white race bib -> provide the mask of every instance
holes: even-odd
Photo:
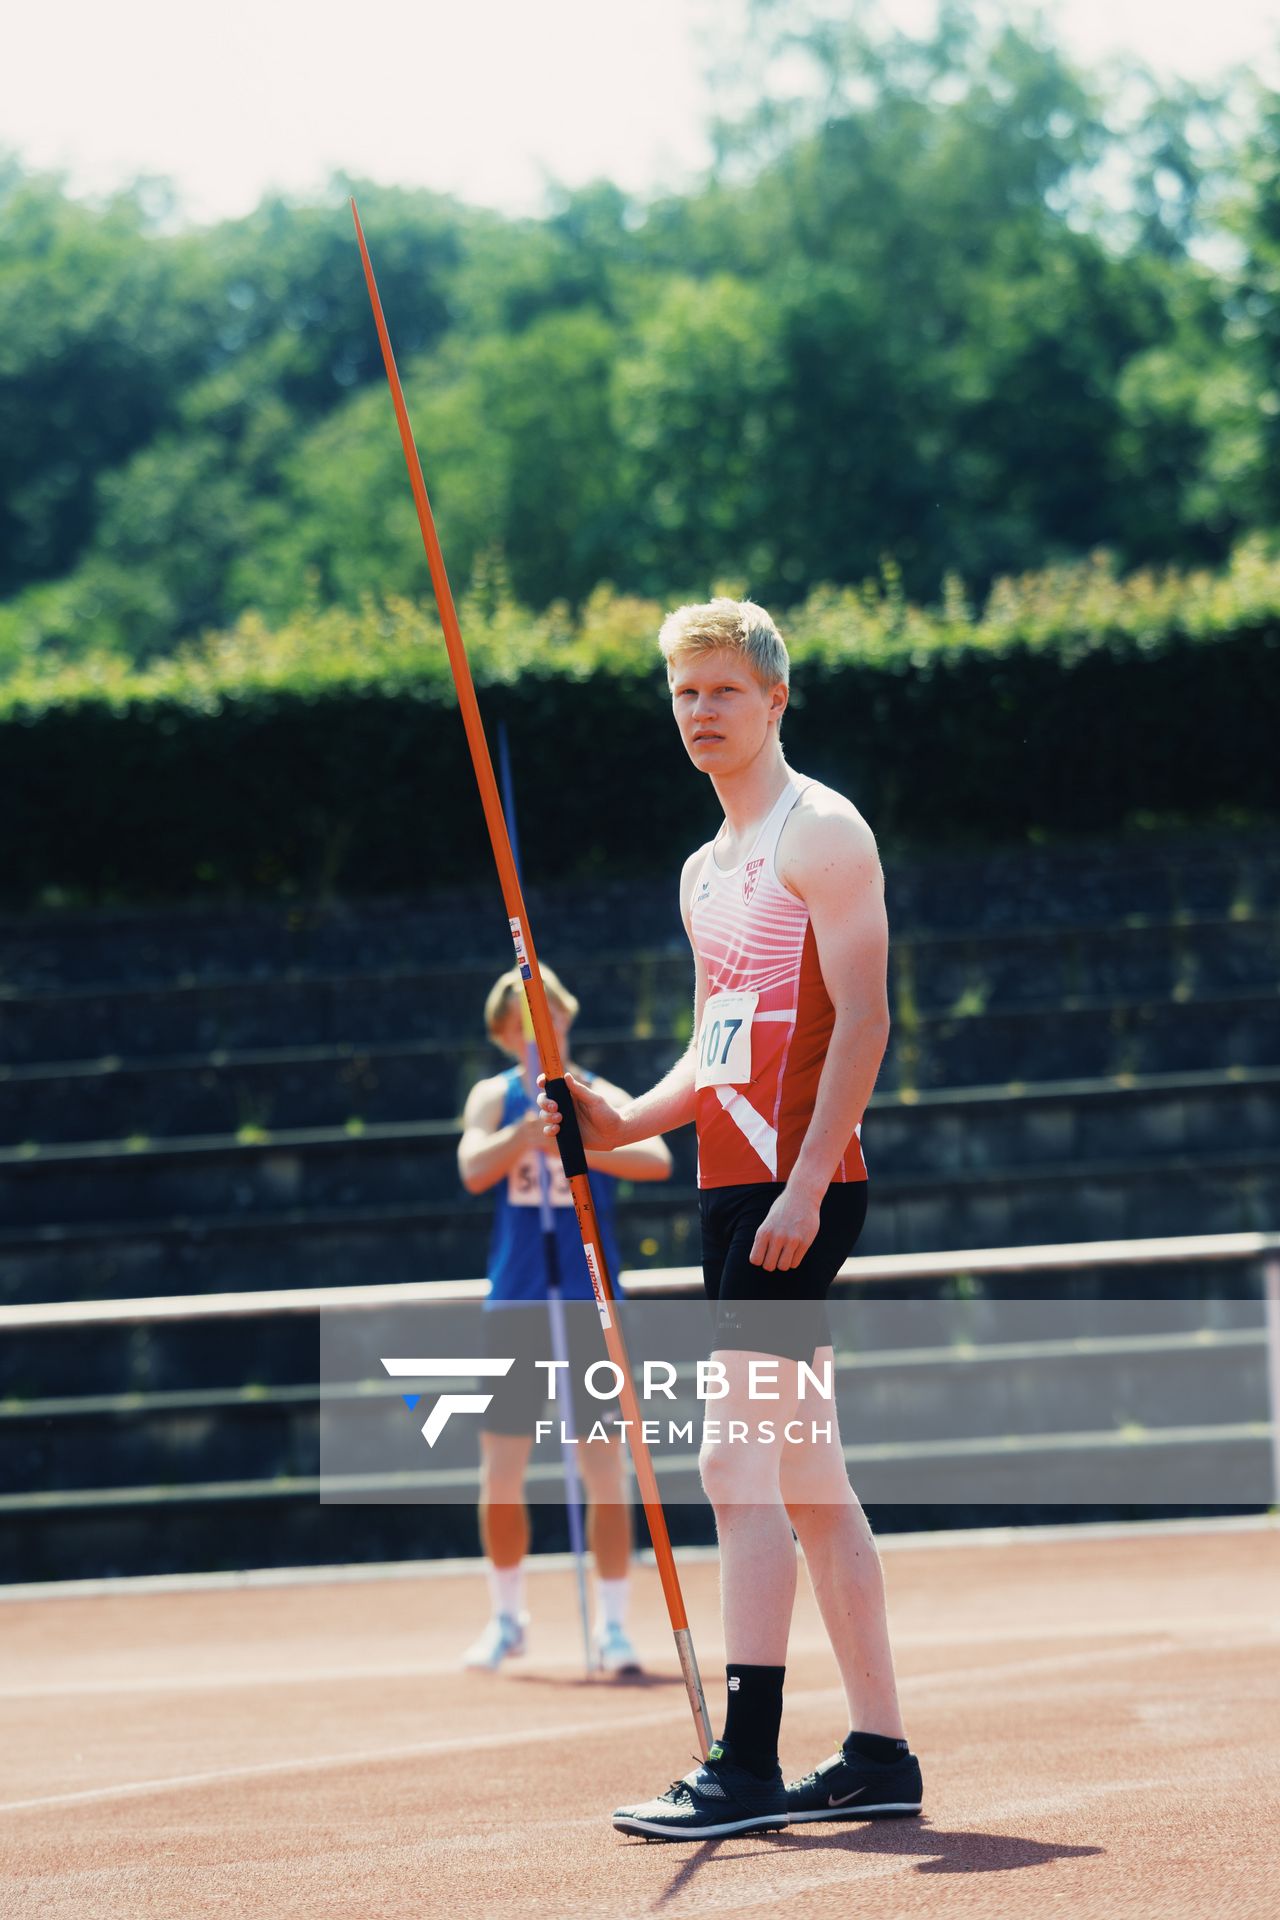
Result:
[[[699,1033],[696,1061],[695,1087],[699,1089],[715,1085],[747,1085],[752,1077],[751,1027],[759,997],[756,991],[714,993],[705,1002]]]
[[[507,1192],[509,1203],[515,1206],[538,1207],[541,1200],[540,1161],[546,1164],[549,1176],[549,1200],[552,1207],[573,1207],[573,1198],[558,1155],[549,1157],[542,1155],[537,1148],[530,1148],[509,1168]]]

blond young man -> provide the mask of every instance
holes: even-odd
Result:
[[[697,1122],[704,1283],[716,1315],[715,1355],[727,1371],[730,1393],[716,1405],[722,1434],[757,1411],[748,1389],[751,1362],[807,1359],[818,1373],[833,1360],[823,1301],[865,1218],[867,1180],[860,1130],[888,1038],[887,931],[882,873],[873,832],[847,797],[790,769],[779,741],[790,681],[788,652],[769,614],[752,603],[722,599],[672,612],[659,634],[677,726],[692,765],[710,778],[725,815],[719,833],[684,862],[679,901],[695,964],[695,1031],[687,1053],[654,1089],[620,1107],[567,1075],[585,1145],[598,1151]],[[811,1820],[919,1813],[921,1772],[904,1734],[889,1643],[882,1569],[869,1524],[848,1479],[838,1436],[830,1444],[704,1445],[699,1464],[720,1540],[727,1693],[725,1730],[704,1764],[652,1800],[615,1810],[616,1828],[657,1837],[699,1839]],[[777,1757],[787,1643],[796,1583],[795,1529],[846,1692],[851,1730],[838,1752],[803,1779],[784,1785]],[[767,1350],[758,1345],[766,1301],[788,1301],[795,1336],[776,1330]],[[767,1409],[779,1432],[800,1403],[786,1387]],[[554,1136],[560,1111],[543,1092],[539,1101]]]
[[[548,1257],[540,1205],[545,1164],[553,1224],[555,1273],[566,1311],[575,1433],[584,1434],[602,1409],[583,1402],[580,1383],[589,1364],[605,1354],[595,1313],[570,1304],[594,1300],[569,1191],[554,1144],[547,1136],[520,1064],[476,1084],[466,1102],[457,1159],[462,1183],[472,1193],[498,1189],[489,1260],[490,1292],[486,1302],[486,1336],[505,1352],[521,1352],[523,1364],[496,1389],[481,1424],[482,1480],[479,1520],[492,1604],[491,1618],[463,1658],[464,1667],[492,1671],[527,1649],[523,1567],[531,1533],[523,1488],[537,1420],[546,1410],[545,1378],[530,1362],[548,1333]],[[614,1436],[577,1449],[587,1504],[587,1535],[596,1573],[595,1657],[605,1671],[624,1675],[640,1668],[626,1625],[629,1590],[630,1512],[625,1493],[621,1444]],[[672,1156],[661,1138],[646,1138],[613,1151],[591,1153],[592,1187],[611,1272],[620,1270],[613,1230],[612,1185],[617,1178],[638,1181],[668,1178]],[[496,1046],[519,1064],[525,1056],[522,977],[514,967],[494,982],[485,1007],[486,1030]],[[541,973],[562,1052],[580,1005],[552,969],[543,964]],[[627,1093],[602,1078],[578,1072],[577,1078],[612,1108],[627,1105]],[[523,1321],[525,1330],[510,1340],[511,1316]]]

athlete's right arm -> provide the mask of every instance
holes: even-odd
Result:
[[[547,1153],[550,1148],[540,1115],[527,1111],[507,1126],[500,1125],[504,1101],[504,1079],[500,1076],[479,1082],[470,1093],[463,1114],[463,1129],[457,1153],[460,1178],[467,1191],[480,1194],[496,1184],[531,1146]]]
[[[654,1087],[617,1110],[571,1075],[565,1075],[573,1097],[584,1147],[594,1150],[610,1150],[677,1129],[694,1121],[696,1041],[707,992],[705,969],[693,941],[691,921],[692,893],[706,850],[705,844],[689,857],[682,871],[680,887],[681,914],[693,953],[695,970],[695,995],[693,1031],[684,1055]],[[560,1114],[556,1104],[540,1091],[538,1103],[544,1115],[547,1135],[553,1137],[559,1132]]]

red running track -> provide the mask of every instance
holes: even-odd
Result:
[[[1280,1525],[1256,1522],[882,1541],[907,1731],[925,1769],[925,1812],[919,1820],[822,1826],[718,1842],[653,1845],[614,1834],[611,1806],[659,1790],[690,1765],[694,1737],[653,1570],[637,1572],[633,1625],[653,1671],[646,1683],[588,1682],[579,1674],[573,1576],[560,1566],[531,1572],[531,1655],[499,1676],[462,1675],[453,1664],[486,1607],[476,1570],[253,1584],[6,1597],[0,1609],[0,1909],[7,1919],[156,1920],[498,1916],[511,1920],[633,1920],[700,1915],[963,1916],[1270,1920],[1280,1908]],[[832,1662],[803,1579],[789,1665],[782,1759],[789,1775],[815,1764],[846,1732]],[[714,1719],[724,1703],[714,1563],[685,1553],[680,1562]]]

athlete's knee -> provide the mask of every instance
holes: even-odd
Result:
[[[789,1446],[783,1451],[779,1480],[780,1491],[786,1506],[847,1505],[855,1499],[841,1451],[837,1448],[822,1446]]]
[[[705,1441],[700,1452],[699,1465],[703,1488],[713,1506],[743,1503],[750,1504],[777,1495],[779,1468],[778,1449],[749,1436],[748,1422],[729,1423],[730,1432],[713,1441]],[[731,1430],[736,1423],[745,1430],[736,1437]]]
[[[611,1439],[603,1442],[597,1441],[584,1444],[579,1448],[579,1469],[582,1479],[588,1490],[599,1497],[621,1498],[624,1484],[624,1464],[620,1442]]]
[[[482,1483],[478,1504],[482,1510],[501,1519],[509,1515],[522,1515],[527,1511],[523,1484],[519,1481],[495,1485]]]
[[[490,1505],[523,1503],[525,1464],[523,1461],[491,1460],[482,1463],[481,1474],[481,1500]]]

